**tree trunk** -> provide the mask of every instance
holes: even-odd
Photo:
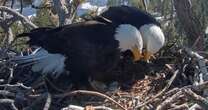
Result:
[[[174,0],[174,4],[176,11],[178,17],[181,24],[185,31],[186,35],[188,39],[188,46],[196,50],[204,50],[204,33],[202,27],[193,10],[193,7],[191,5],[190,0]]]

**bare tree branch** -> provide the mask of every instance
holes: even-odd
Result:
[[[4,6],[0,6],[0,11],[3,12],[7,12],[9,14],[14,16],[12,17],[17,17],[18,19],[19,20],[26,24],[27,27],[31,29],[33,28],[37,28],[37,26],[27,19],[27,18],[16,11],[10,8]]]
[[[126,110],[127,109],[113,99],[106,95],[98,92],[93,91],[81,90],[77,90],[75,91],[74,91],[62,94],[54,95],[54,97],[64,97],[72,95],[76,95],[80,94],[78,95],[83,94],[87,94],[92,95],[99,96],[103,98],[105,98],[109,100],[120,107],[122,110]]]

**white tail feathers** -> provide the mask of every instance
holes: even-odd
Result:
[[[37,48],[31,55],[25,56],[20,56],[14,57],[11,61],[15,62],[16,63],[20,66],[25,66],[32,65],[32,71],[37,72],[41,72],[43,74],[50,74],[56,77],[58,77],[64,70],[65,65],[64,63],[66,58],[63,55],[59,54],[54,54],[48,53],[48,51],[42,48]]]

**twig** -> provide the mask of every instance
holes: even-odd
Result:
[[[32,101],[34,102],[27,107],[22,110],[31,110],[33,106],[34,106],[41,101],[46,98],[48,93],[44,93],[38,96],[40,96],[41,97],[37,97],[39,98],[35,97],[36,98],[38,98],[34,101]],[[31,97],[30,96],[30,98],[31,98]]]
[[[0,104],[6,104],[4,103],[10,104],[10,105],[12,109],[13,110],[18,110],[18,109],[14,104],[14,100],[10,99],[0,99]]]
[[[150,102],[155,101],[153,100],[160,96],[164,94],[167,89],[169,88],[176,77],[179,72],[179,70],[176,70],[171,78],[168,83],[165,87],[165,89],[164,87],[162,91],[161,91],[153,97],[150,99],[139,105],[135,107],[137,109],[142,107],[149,103],[152,103]]]
[[[188,109],[189,110],[203,110],[203,108],[197,104],[195,104]]]
[[[187,97],[185,98],[187,98],[194,101],[198,104],[204,108],[208,108],[208,101],[204,98],[194,93],[191,89],[198,91],[201,91],[198,89],[202,89],[207,88],[207,84],[208,82],[204,82],[206,83],[203,83],[199,85],[193,85],[182,87],[184,88],[176,89],[175,88],[172,90],[170,90],[169,95],[171,91],[171,95],[173,91],[174,92],[179,91],[176,94],[167,99],[161,104],[157,107],[157,110],[163,110],[168,109],[166,108],[172,104],[172,103],[177,101],[178,99],[179,97],[180,99],[180,95],[183,95]],[[184,105],[182,106],[183,105],[179,106],[175,106],[177,107],[171,109],[176,110],[174,109],[179,110],[182,108],[187,106]],[[166,94],[168,94],[167,92]],[[168,97],[167,95],[166,97]]]
[[[99,109],[106,110],[113,110],[113,109],[103,106],[95,106],[94,109],[96,109],[101,110]]]
[[[199,35],[191,47],[192,48],[196,47],[197,45],[203,37],[200,35]]]
[[[182,87],[184,88],[190,88],[192,90],[199,92],[203,91],[203,90],[208,88],[208,81],[206,81],[202,83],[197,85],[190,85]]]
[[[14,40],[14,36],[11,28],[9,26],[7,34],[8,38],[7,36],[7,41],[9,44]]]
[[[6,96],[9,97],[15,97],[15,94],[11,92],[3,90],[0,90],[0,95]]]
[[[142,0],[142,3],[145,9],[145,11],[148,11],[148,7],[147,4],[148,6],[147,0]]]
[[[117,105],[119,106],[117,107],[119,107],[123,110],[128,110],[120,104],[110,97],[104,94],[97,92],[93,91],[81,90],[75,90],[77,91],[67,92],[68,93],[54,95],[54,97],[64,97],[74,95],[78,95],[82,94],[85,95],[85,94],[98,96],[103,98],[107,99]]]
[[[3,43],[6,48],[6,50],[11,46],[7,44],[12,44],[15,39],[14,40],[12,29],[10,27],[12,24],[18,20],[20,20],[22,24],[29,28],[30,29],[37,28],[37,26],[31,22],[24,16],[19,13],[15,10],[5,6],[0,6],[0,10],[3,17],[2,18],[4,19],[0,19],[0,25],[5,32],[6,32],[5,40],[4,40],[5,42]],[[14,2],[14,1],[15,0],[11,1]],[[12,14],[12,18],[11,16]]]
[[[167,91],[164,95],[165,97],[169,97],[173,95],[179,91],[181,89],[179,88],[174,88],[171,90]]]
[[[188,48],[183,49],[189,54],[187,55],[191,55],[189,56],[196,58],[201,72],[202,74],[203,75],[201,79],[203,81],[198,82],[201,83],[204,81],[208,81],[208,71],[206,67],[206,61],[203,56],[199,55],[198,53],[193,51]]]
[[[49,110],[52,100],[51,94],[49,93],[48,92],[48,96],[43,110]]]
[[[20,12],[22,15],[23,9],[23,0],[20,0],[20,6],[21,4],[20,8]]]
[[[15,1],[13,0],[11,2],[11,8],[13,8]]]
[[[13,78],[13,68],[10,68],[10,75],[8,79],[7,84],[9,84]],[[5,91],[7,88],[7,86],[5,86],[4,89]],[[5,98],[7,97],[5,96],[4,96]]]
[[[188,110],[188,108],[189,108],[187,104],[181,104],[183,105],[178,105],[173,108],[167,110]]]
[[[64,110],[84,110],[84,107],[79,106],[75,105],[70,105],[67,107],[61,109]],[[110,108],[105,106],[94,106],[92,107],[96,110],[114,110]]]
[[[60,109],[63,110],[84,110],[84,107],[79,106],[75,105],[68,105],[70,106]]]
[[[182,95],[182,92],[180,91],[178,92],[174,95],[172,97],[168,98],[158,106],[156,110],[166,110],[167,108],[168,107],[174,102],[180,98],[180,95]]]
[[[18,83],[13,85],[9,84],[6,84],[0,85],[0,87],[9,87],[13,88],[16,87],[20,87],[25,89],[29,89],[28,90],[32,88],[30,87],[28,87],[22,84],[22,83]]]
[[[182,93],[183,91],[184,93],[187,97],[188,98],[194,101],[202,107],[204,108],[208,108],[208,103],[207,99],[203,98],[202,96],[198,95],[195,93],[190,89],[182,89]]]
[[[0,6],[0,11],[3,11],[8,13],[9,14],[13,15],[15,17],[19,17],[17,18],[27,24],[26,26],[28,26],[30,28],[37,28],[37,26],[30,21],[24,16],[17,12],[17,11],[5,6]]]

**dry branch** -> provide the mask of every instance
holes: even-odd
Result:
[[[178,105],[168,110],[188,110],[188,108],[189,108],[187,104],[181,104],[183,105]]]
[[[207,84],[208,82],[205,82],[199,85],[193,85],[185,86],[181,88],[174,88],[166,93],[163,97],[164,97],[165,101],[162,102],[157,108],[157,110],[165,110],[169,108],[173,109],[173,110],[177,109],[175,110],[180,110],[182,108],[187,108],[187,105],[186,104],[178,105],[174,105],[174,106],[171,104],[177,103],[178,99],[182,97],[180,96],[187,98],[185,99],[190,99],[187,101],[192,101],[196,102],[196,103],[204,108],[208,107],[207,106],[207,102],[208,103],[206,99],[194,93],[192,90],[197,91],[202,91],[206,88],[207,88],[208,85]],[[171,108],[172,107],[174,108]]]
[[[203,108],[197,104],[195,104],[188,109],[189,110],[203,110]]]
[[[9,104],[9,106],[10,106],[12,110],[18,110],[18,109],[14,104],[14,100],[10,99],[0,99],[0,105],[3,104]]]
[[[48,92],[48,96],[43,110],[49,110],[52,100],[51,94],[49,93]]]
[[[70,105],[67,107],[61,109],[64,110],[85,110],[85,108],[80,106],[74,105]],[[109,107],[101,106],[93,106],[93,109],[96,110],[114,110],[110,108]]]
[[[135,107],[137,109],[142,107],[148,104],[148,103],[152,103],[150,102],[155,101],[153,100],[160,96],[164,94],[171,85],[174,80],[179,72],[179,70],[176,70],[171,78],[168,83],[162,91],[161,91],[152,98],[146,101],[142,104],[139,105]]]
[[[9,91],[4,90],[0,90],[0,95],[2,95],[8,97],[15,97],[15,93],[13,93]]]
[[[186,95],[188,96],[186,97],[194,101],[199,105],[204,108],[208,108],[208,100],[199,95],[198,95],[195,93],[190,89],[182,89],[182,92]]]
[[[202,75],[202,78],[200,78],[199,83],[201,83],[205,81],[208,81],[208,71],[206,65],[206,59],[202,56],[198,54],[198,53],[191,50],[187,48],[184,49],[188,54],[189,55],[192,57],[196,58],[199,66],[200,71]]]
[[[84,110],[84,107],[79,106],[75,105],[70,105],[67,107],[61,109],[64,110]]]
[[[0,6],[0,10],[2,17],[0,19],[0,25],[5,32],[6,34],[6,36],[5,36],[3,44],[6,48],[3,48],[7,50],[8,47],[9,49],[8,45],[9,47],[9,43],[10,45],[14,39],[13,33],[10,26],[15,22],[17,21],[21,21],[21,23],[25,26],[30,29],[37,28],[37,26],[30,21],[24,16],[20,14],[20,13],[15,10],[5,6]]]
[[[0,11],[3,12],[9,13],[7,14],[14,16],[12,17],[17,17],[18,20],[23,21],[21,22],[25,24],[25,26],[26,26],[30,29],[37,28],[37,26],[30,21],[24,16],[20,14],[20,13],[15,10],[5,6],[0,6]],[[5,21],[0,21],[3,22]]]
[[[184,88],[190,88],[190,89],[195,91],[200,92],[208,88],[208,81],[206,81],[202,83],[197,85],[191,85],[183,87]]]
[[[174,102],[178,102],[177,101],[180,97],[182,94],[183,93],[179,91],[179,92],[172,96],[168,98],[162,103],[158,106],[156,110],[167,110],[169,106],[170,107]]]
[[[62,94],[54,95],[54,97],[64,97],[74,95],[86,95],[84,94],[89,95],[93,95],[101,97],[107,99],[117,105],[118,105],[118,108],[119,106],[122,110],[126,110],[126,108],[124,107],[116,101],[110,97],[104,94],[97,92],[93,91],[81,90],[77,90],[75,91],[69,92]]]
[[[30,87],[25,86],[23,83],[18,83],[16,84],[12,84],[14,85],[8,84],[4,84],[0,85],[0,87],[14,88],[20,88],[27,89],[28,90],[32,88]]]

